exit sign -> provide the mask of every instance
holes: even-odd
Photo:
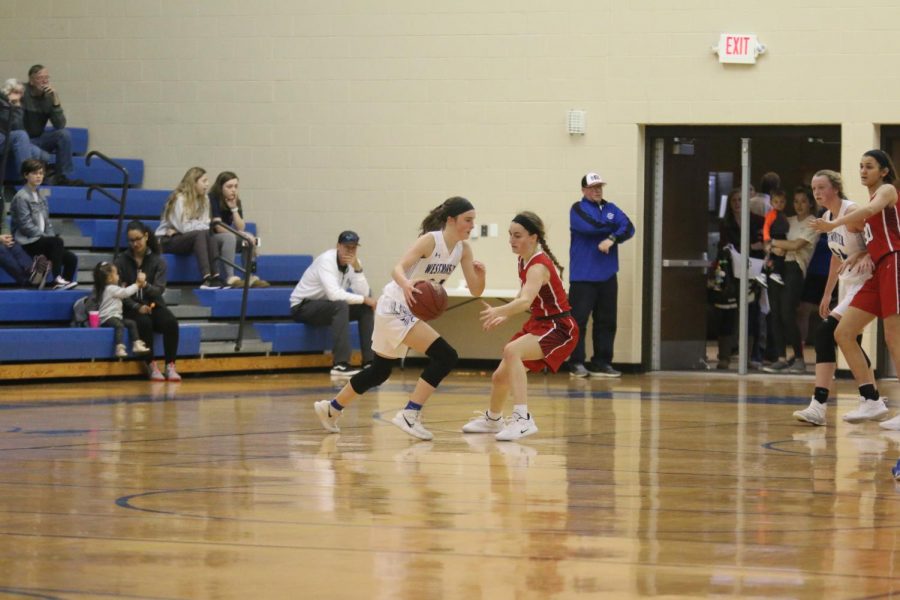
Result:
[[[765,52],[765,47],[759,44],[757,36],[752,34],[722,33],[720,37],[718,46],[713,49],[718,55],[720,63],[728,63],[755,64],[757,56]]]

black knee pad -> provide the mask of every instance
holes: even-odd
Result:
[[[839,321],[829,314],[820,324],[816,332],[815,346],[816,354],[816,363],[832,363],[836,362],[836,344],[834,336],[835,330],[839,323]]]
[[[420,378],[430,385],[436,388],[455,366],[458,360],[458,354],[454,348],[448,344],[441,336],[430,345],[425,354],[431,359],[422,374]]]
[[[351,378],[350,383],[352,389],[357,395],[361,395],[370,389],[379,385],[388,379],[392,371],[393,366],[397,361],[397,359],[387,359],[376,354],[371,365],[365,368]]]

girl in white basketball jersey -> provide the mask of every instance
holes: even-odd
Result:
[[[416,280],[430,280],[442,284],[460,264],[470,292],[475,297],[480,296],[485,286],[485,269],[483,264],[473,259],[473,252],[467,241],[474,226],[475,210],[467,199],[453,196],[431,211],[422,223],[420,236],[401,258],[392,271],[392,280],[385,287],[376,307],[372,348],[375,354],[372,365],[355,374],[333,400],[322,400],[315,403],[314,408],[324,428],[331,432],[339,432],[337,422],[344,408],[365,392],[387,380],[395,363],[411,348],[429,357],[430,361],[420,377],[406,407],[396,414],[391,422],[413,437],[429,441],[433,436],[423,425],[420,418],[421,408],[445,376],[452,370],[458,359],[456,351],[427,323],[416,318],[410,310],[420,292],[413,287]]]
[[[836,346],[834,332],[856,294],[871,276],[874,266],[866,250],[865,242],[862,232],[850,232],[844,224],[828,232],[828,246],[832,253],[830,269],[824,293],[819,306],[819,313],[823,319],[816,334],[816,377],[814,393],[808,408],[792,413],[798,420],[817,425],[825,425],[826,405],[831,389],[836,368]],[[829,170],[820,170],[813,176],[811,186],[816,202],[828,210],[822,220],[834,221],[858,209],[857,204],[844,198],[842,178],[839,173]],[[869,369],[867,380],[856,382],[860,387],[860,396],[873,395],[877,398],[874,376]],[[831,304],[832,293],[839,280],[842,284],[843,295],[838,305],[832,309]],[[852,411],[844,418],[853,421],[855,416]]]

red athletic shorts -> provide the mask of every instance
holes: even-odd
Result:
[[[900,314],[900,280],[898,276],[900,272],[900,253],[895,252],[885,256],[877,263],[873,276],[865,282],[849,305],[881,318],[885,318],[893,315]]]
[[[522,330],[514,335],[511,341],[528,334],[538,336],[540,346],[544,353],[544,358],[537,360],[525,360],[524,364],[529,371],[540,372],[546,367],[556,373],[573,351],[579,338],[579,331],[576,321],[570,316],[544,320],[539,320],[533,317],[524,324]]]

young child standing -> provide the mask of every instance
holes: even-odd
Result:
[[[783,279],[785,263],[785,256],[776,254],[771,251],[771,240],[786,240],[790,225],[784,212],[786,205],[786,194],[783,189],[778,188],[772,191],[771,200],[771,209],[766,215],[763,230],[763,239],[768,252],[765,263],[765,271],[768,279],[780,285],[785,284]]]
[[[127,357],[127,352],[123,337],[124,329],[127,328],[132,341],[132,353],[137,354],[145,354],[151,351],[140,338],[135,321],[123,318],[123,303],[121,299],[135,295],[146,283],[146,277],[144,273],[138,273],[137,282],[125,288],[119,287],[119,277],[117,269],[113,264],[106,262],[101,262],[94,268],[94,290],[99,302],[99,315],[100,325],[104,327],[113,327],[115,331],[115,356],[119,358]]]

